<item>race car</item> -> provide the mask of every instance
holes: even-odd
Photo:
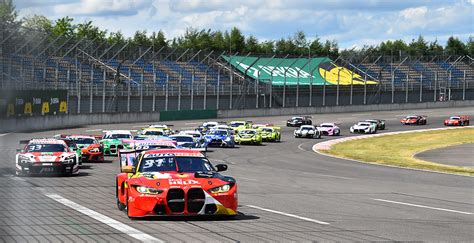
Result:
[[[268,126],[262,126],[264,127],[260,127],[256,130],[259,130],[261,134],[262,138],[262,141],[267,142],[278,142],[281,140],[281,136],[280,127]]]
[[[468,116],[451,116],[451,117],[445,120],[444,123],[445,126],[467,126],[469,125],[469,121],[470,117]]]
[[[259,130],[255,129],[241,129],[235,136],[235,142],[239,144],[248,144],[261,145],[262,143],[262,136]]]
[[[295,116],[288,120],[287,121],[286,126],[289,127],[299,127],[303,125],[312,125],[312,123],[311,116]]]
[[[235,147],[235,139],[231,132],[227,130],[221,129],[213,129],[208,131],[206,135],[204,135],[205,145],[205,146],[212,147],[231,147],[231,148]]]
[[[175,131],[170,128],[172,125],[160,124],[153,124],[155,125],[151,125],[147,128],[142,129],[145,130],[151,130],[155,129],[155,131],[162,131],[165,136],[173,134],[177,132]]]
[[[177,142],[177,147],[180,148],[207,148],[207,146],[204,140],[202,140],[198,142],[194,140],[193,136],[189,135],[180,134],[176,135],[172,135],[168,137],[170,138]]]
[[[212,215],[233,216],[237,214],[238,199],[237,194],[237,184],[235,179],[218,173],[227,170],[227,165],[219,164],[214,167],[204,155],[198,151],[186,149],[175,149],[169,150],[162,149],[144,151],[133,157],[127,157],[121,158],[121,173],[116,176],[116,195],[118,209],[126,212],[129,218],[152,216],[187,216]],[[126,158],[133,158],[132,161]]]
[[[377,132],[377,125],[374,123],[363,121],[361,121],[357,123],[350,127],[350,132],[353,133],[354,133],[373,134]]]
[[[294,137],[297,138],[321,138],[321,132],[315,126],[311,125],[303,125],[294,131]]]
[[[66,140],[72,140],[81,152],[80,159],[83,162],[99,162],[104,161],[103,147],[102,146],[96,138],[91,136],[77,135],[69,135],[71,136],[66,136]]]
[[[214,121],[207,121],[209,122],[205,122],[195,130],[198,130],[202,134],[206,134],[208,130],[209,130],[213,127],[219,125],[219,123]]]
[[[122,140],[127,139],[132,140],[133,136],[130,131],[126,130],[112,130],[110,131],[104,131],[104,134],[102,138],[99,142],[102,144],[103,148],[104,155],[117,155],[119,150],[125,148],[124,144],[123,144]]]
[[[251,128],[252,124],[252,122],[250,121],[232,121],[229,123],[229,127],[231,127],[234,131],[236,134],[243,129],[246,129]]]
[[[426,125],[427,123],[427,121],[426,116],[416,115],[410,115],[400,120],[403,125]]]
[[[123,143],[127,145],[126,147],[129,149],[136,150],[147,150],[151,149],[170,148],[176,148],[178,143],[170,138],[166,137],[167,138],[160,139],[156,139],[136,140],[123,140]],[[119,154],[121,150],[119,150]]]
[[[184,130],[186,131],[181,131],[180,130],[179,135],[188,135],[192,136],[196,143],[197,142],[202,142],[203,138],[203,135],[197,130]]]
[[[39,174],[58,174],[71,176],[79,174],[79,158],[75,152],[71,150],[63,140],[55,139],[31,139],[33,140],[25,141],[25,147],[17,153],[15,158],[16,170],[16,175],[21,176]]]
[[[141,140],[148,139],[152,137],[168,136],[169,134],[169,132],[164,130],[161,128],[150,127],[148,128],[144,128],[135,135],[134,139],[137,140]]]
[[[367,121],[365,122],[375,123],[377,128],[377,130],[385,130],[385,120],[375,119],[368,119],[364,121]]]
[[[234,133],[234,129],[231,127],[227,125],[223,124],[219,124],[215,126],[210,128],[210,130],[220,129],[227,130],[232,133]]]
[[[340,128],[334,123],[321,123],[317,128],[321,133],[321,135],[335,136],[339,136],[340,134]]]

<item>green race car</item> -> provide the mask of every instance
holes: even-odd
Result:
[[[114,131],[105,131],[105,135],[103,136],[102,140],[98,141],[102,144],[104,151],[104,155],[111,155],[115,156],[118,155],[119,150],[122,149],[128,149],[129,145],[123,143],[123,140],[129,140],[133,139],[133,137],[130,131],[122,130],[116,130]]]
[[[262,138],[262,141],[267,142],[278,142],[281,140],[281,136],[280,127],[268,127],[264,126],[266,127],[260,127],[256,130],[259,130],[261,134]]]
[[[238,144],[252,144],[261,145],[262,143],[262,136],[259,130],[255,129],[241,129],[235,136],[235,142]]]

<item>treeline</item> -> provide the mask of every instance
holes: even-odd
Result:
[[[310,38],[302,31],[298,31],[292,36],[276,40],[260,41],[254,36],[245,36],[236,26],[229,31],[214,31],[210,29],[202,30],[188,28],[182,36],[168,39],[163,31],[155,31],[150,33],[146,31],[136,31],[132,37],[126,37],[120,32],[110,32],[95,26],[93,22],[75,23],[73,18],[67,17],[51,20],[44,16],[36,15],[18,19],[16,11],[10,0],[6,0],[4,4],[0,3],[0,19],[5,27],[14,28],[21,26],[30,31],[32,30],[45,33],[52,39],[61,36],[78,40],[85,38],[99,45],[103,43],[146,47],[153,46],[156,50],[165,47],[180,49],[207,50],[209,51],[246,54],[248,53],[274,55],[309,56],[328,56],[335,57],[339,55],[392,55],[407,54],[415,56],[440,55],[444,54],[451,55],[469,55],[474,56],[474,38],[472,37],[465,43],[455,37],[450,37],[444,45],[435,41],[427,41],[421,36],[408,43],[402,40],[386,41],[374,46],[365,46],[359,49],[340,50],[338,44],[335,40],[322,40],[317,37]]]

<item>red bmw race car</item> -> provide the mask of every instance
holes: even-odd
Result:
[[[33,139],[26,142],[26,146],[16,154],[16,175],[21,176],[35,174],[52,174],[75,175],[79,174],[79,159],[76,152],[72,151],[63,140],[53,139]]]
[[[450,118],[445,120],[444,123],[445,126],[468,126],[469,124],[469,116],[451,116]]]
[[[224,215],[231,216],[236,215],[238,202],[237,193],[237,184],[235,179],[218,173],[227,169],[227,165],[219,164],[214,167],[210,162],[201,152],[189,149],[159,149],[143,151],[133,156],[121,153],[121,173],[117,175],[116,184],[116,191],[118,208],[126,212],[129,218],[137,217],[171,215]]]
[[[427,121],[426,116],[416,115],[411,115],[409,116],[404,117],[406,118],[401,119],[401,123],[404,125],[426,125],[427,123]]]

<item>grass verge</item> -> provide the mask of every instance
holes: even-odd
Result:
[[[474,143],[474,128],[466,128],[462,129],[457,129],[421,132],[408,133],[353,140],[336,144],[332,146],[330,150],[322,152],[341,157],[353,159],[372,163],[412,168],[442,172],[474,176],[474,168],[445,165],[413,158],[415,154],[425,151],[449,146],[470,143]]]

